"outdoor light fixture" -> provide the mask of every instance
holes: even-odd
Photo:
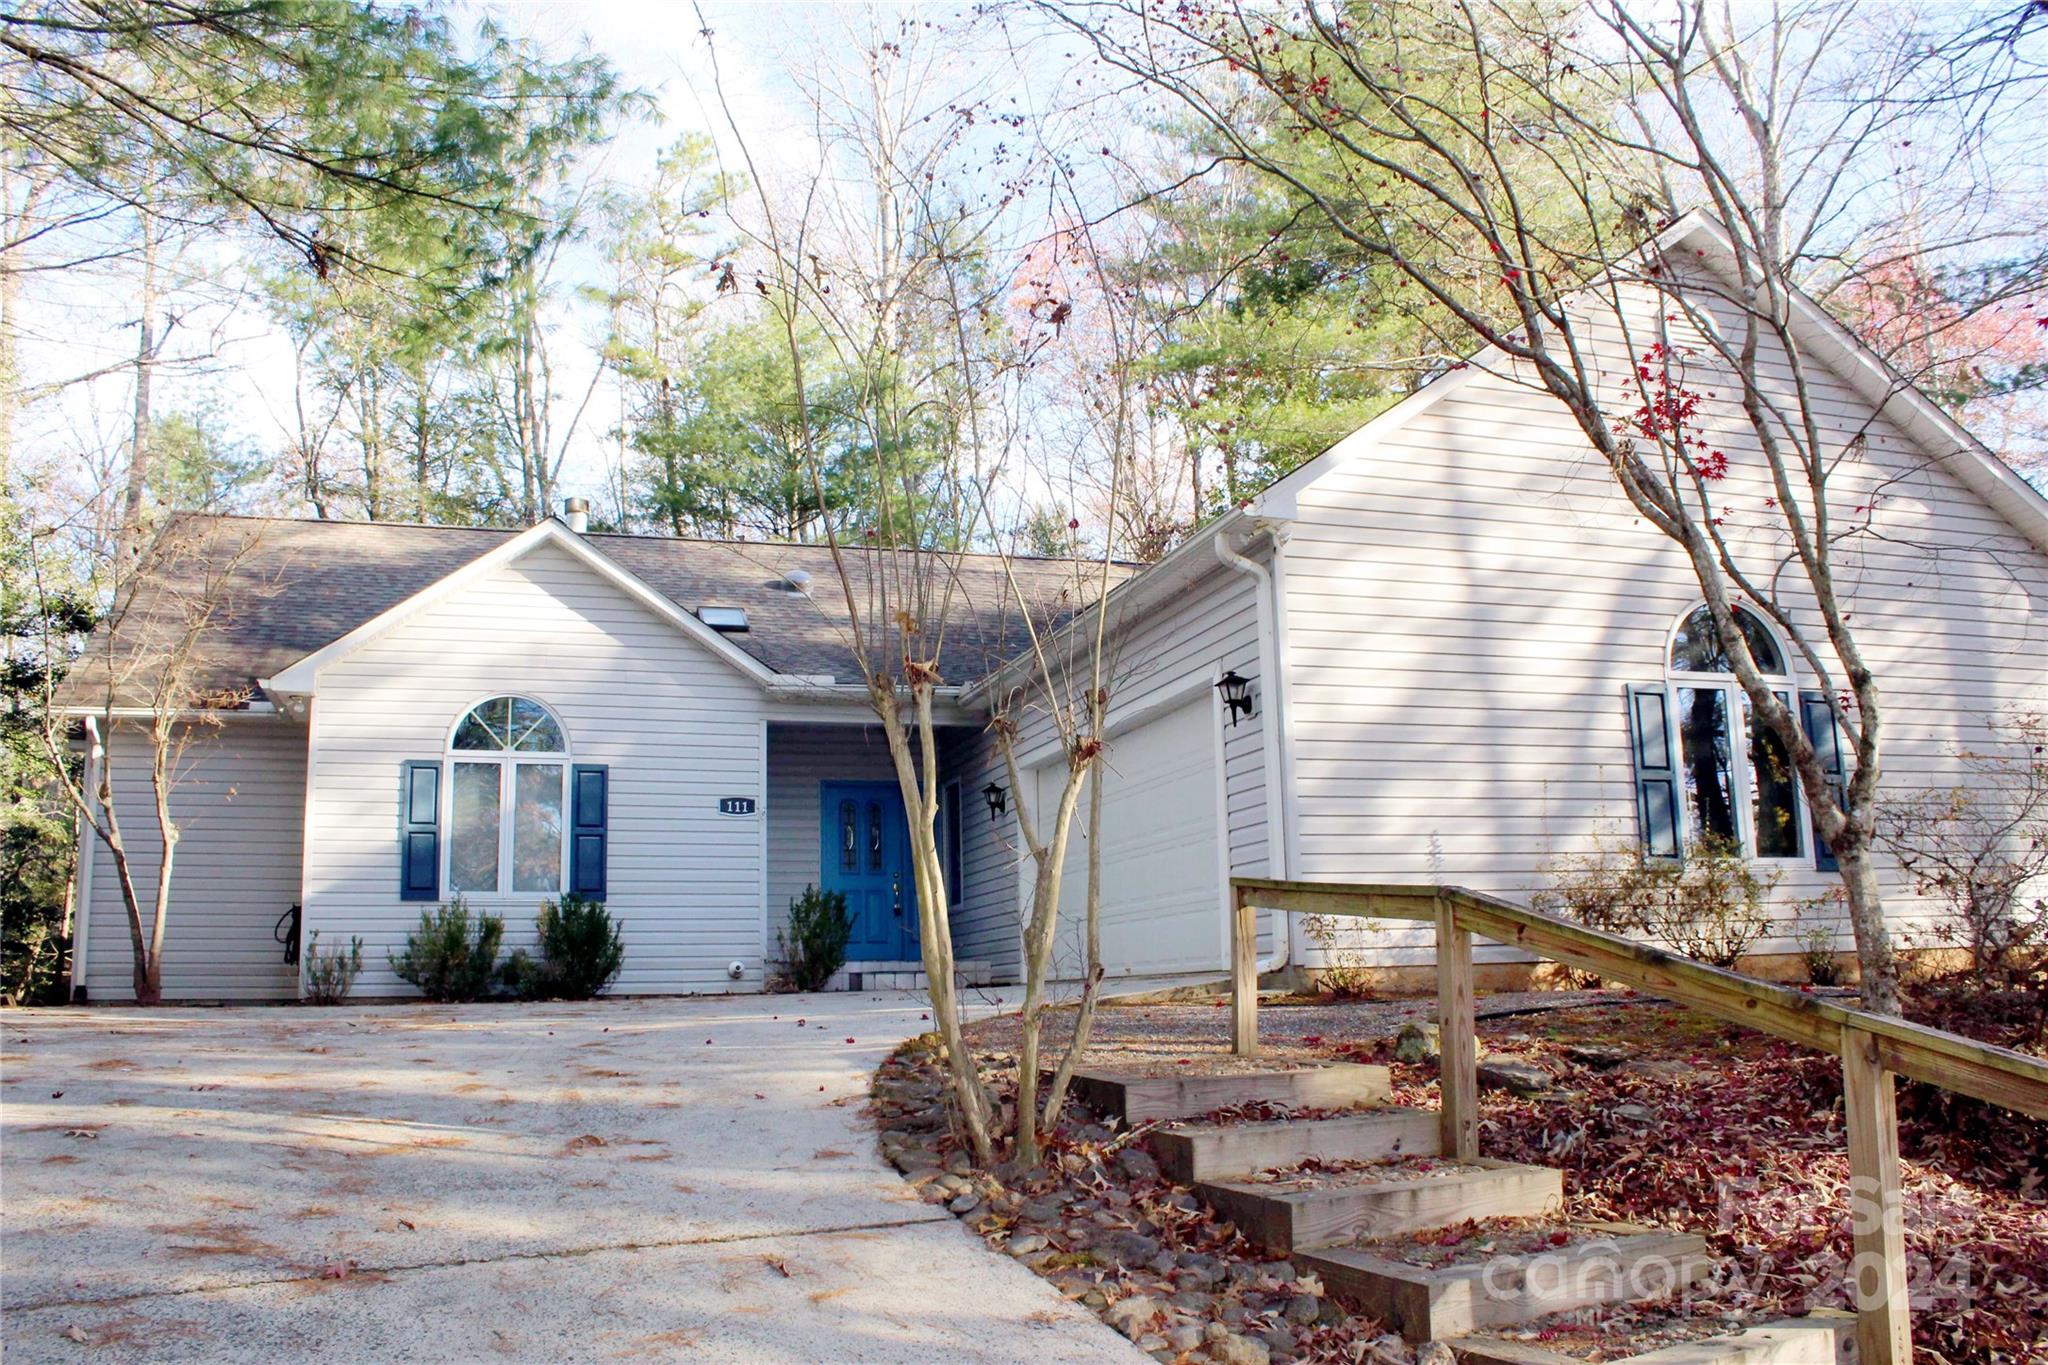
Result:
[[[992,781],[983,789],[982,793],[987,803],[992,821],[998,819],[1007,809],[1007,789]]]
[[[1253,714],[1252,681],[1240,675],[1233,669],[1224,674],[1215,684],[1229,713],[1229,724],[1234,728],[1240,720]]]

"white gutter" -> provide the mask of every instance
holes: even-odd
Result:
[[[1274,573],[1230,546],[1228,535],[1218,535],[1213,542],[1216,557],[1224,566],[1253,578],[1260,667],[1266,704],[1261,736],[1267,780],[1268,874],[1283,881],[1288,877],[1286,802],[1287,775],[1283,768],[1281,739],[1285,724],[1285,688],[1280,659],[1276,620],[1281,614]],[[1274,919],[1275,952],[1270,959],[1260,959],[1258,971],[1275,971],[1287,965],[1291,957],[1291,933],[1284,912],[1275,910]],[[1269,525],[1260,525],[1253,534],[1266,533],[1278,562],[1281,536]]]

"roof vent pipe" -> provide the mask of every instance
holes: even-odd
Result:
[[[580,497],[571,497],[564,500],[562,519],[570,530],[580,535],[588,530],[588,501]]]

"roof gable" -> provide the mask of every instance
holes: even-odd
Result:
[[[274,696],[315,694],[319,672],[447,598],[546,545],[556,545],[666,622],[750,679],[765,687],[784,678],[671,600],[592,547],[560,521],[550,518],[508,539],[281,670],[258,680],[264,691]],[[817,682],[816,678],[792,677],[786,681]]]
[[[1882,357],[1803,292],[1794,291],[1792,330],[1800,344],[1911,440],[1925,457],[1947,469],[2035,547],[2048,554],[2048,500],[1975,436],[1883,361]],[[1398,430],[1481,375],[1505,373],[1512,363],[1498,348],[1487,347],[1436,378],[1323,453],[1270,485],[1252,500],[1251,510],[1262,516],[1296,517],[1300,491],[1369,451],[1385,436]],[[1724,283],[1735,283],[1733,248],[1725,232],[1709,214],[1695,210],[1665,229],[1646,250],[1689,252]]]

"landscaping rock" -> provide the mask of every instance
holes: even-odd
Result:
[[[1517,1095],[1528,1096],[1542,1093],[1551,1089],[1554,1079],[1548,1072],[1532,1064],[1505,1059],[1480,1062],[1477,1067],[1477,1079],[1481,1088],[1502,1089]]]
[[[1222,1365],[1270,1365],[1271,1354],[1264,1342],[1231,1333],[1222,1340],[1209,1344],[1208,1351],[1211,1359]]]
[[[1596,1070],[1608,1070],[1620,1066],[1629,1059],[1629,1054],[1622,1048],[1588,1044],[1565,1047],[1564,1055],[1577,1064]]]
[[[1131,1179],[1157,1179],[1160,1175],[1160,1169],[1155,1159],[1148,1153],[1136,1148],[1126,1148],[1117,1154],[1116,1163],[1124,1176]]]
[[[980,1206],[982,1200],[979,1194],[970,1191],[961,1194],[950,1202],[947,1207],[956,1215],[963,1215],[971,1212]]]
[[[1173,1329],[1167,1336],[1168,1345],[1177,1352],[1189,1352],[1199,1348],[1203,1344],[1204,1336],[1202,1327],[1197,1324],[1186,1324]]]
[[[1397,1035],[1394,1052],[1396,1059],[1406,1063],[1418,1064],[1437,1061],[1440,1057],[1440,1028],[1435,1022],[1415,1021],[1403,1026]]]
[[[1417,1347],[1415,1354],[1415,1365],[1457,1365],[1457,1356],[1450,1346],[1440,1341],[1428,1341]]]
[[[1027,1201],[1019,1209],[1019,1218],[1026,1222],[1042,1226],[1052,1225],[1059,1222],[1065,1210],[1061,1201],[1055,1198],[1041,1198]]]
[[[1636,1103],[1626,1103],[1613,1106],[1606,1111],[1610,1116],[1638,1123],[1654,1123],[1658,1117],[1657,1111],[1650,1106]]]
[[[1145,1295],[1133,1295],[1110,1306],[1105,1315],[1107,1321],[1129,1339],[1135,1340],[1146,1334],[1161,1311],[1157,1301]]]
[[[1105,1258],[1126,1266],[1148,1265],[1159,1257],[1163,1248],[1157,1240],[1135,1232],[1120,1231],[1107,1234],[1095,1242],[1092,1249]]]
[[[1311,1325],[1317,1321],[1322,1309],[1322,1301],[1316,1297],[1304,1294],[1296,1296],[1289,1300],[1283,1313],[1284,1318],[1289,1322],[1302,1326]]]
[[[1027,1256],[1046,1249],[1049,1244],[1045,1237],[1033,1233],[1011,1238],[1007,1247],[1011,1255],[1019,1257]]]

